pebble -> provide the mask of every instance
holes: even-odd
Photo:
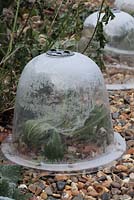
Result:
[[[46,199],[49,200],[56,200],[58,199],[51,196],[50,196]]]
[[[129,154],[125,154],[127,155],[124,155],[123,154],[122,159],[126,160],[130,158],[132,156]]]
[[[111,199],[111,195],[109,193],[105,192],[101,195],[101,199],[104,200],[110,200]]]
[[[63,174],[64,175],[61,174],[60,176],[59,174],[55,176],[55,181],[64,181],[68,179],[68,176]]]
[[[79,195],[75,196],[72,200],[84,200],[84,199],[80,193]]]
[[[78,182],[78,178],[76,176],[72,176],[71,179],[71,181],[77,183]]]
[[[117,188],[113,188],[112,187],[111,192],[113,195],[116,194],[121,194],[121,191]]]
[[[129,183],[130,179],[131,178],[126,178],[122,181],[125,185],[125,183]]]
[[[78,190],[77,183],[73,182],[71,184],[71,189],[72,191],[77,190]]]
[[[17,187],[20,189],[28,189],[28,188],[25,184],[21,184]]]
[[[42,188],[35,183],[34,184],[30,184],[28,187],[29,191],[36,195],[39,195],[41,193],[42,189]]]
[[[48,196],[46,192],[42,192],[40,196],[41,198],[41,199],[45,200],[49,197]]]
[[[64,181],[60,181],[56,182],[57,189],[60,191],[64,189],[66,184],[66,182]]]
[[[129,197],[130,195],[133,199],[134,197],[134,189],[130,189],[132,190],[129,190],[128,195],[129,193]]]
[[[60,198],[62,196],[60,194],[54,193],[53,192],[53,197]]]
[[[120,114],[117,112],[113,113],[112,114],[112,118],[114,119],[118,119]]]
[[[111,185],[112,187],[120,189],[121,187],[121,185],[117,182],[112,182]]]
[[[85,184],[81,182],[76,183],[78,184],[77,187],[78,185],[78,189],[80,189],[84,188],[84,186]]]
[[[68,200],[72,198],[72,192],[70,191],[64,191],[62,194],[61,199],[64,200]]]
[[[134,180],[134,173],[130,173],[129,176],[131,180]]]
[[[97,181],[99,182],[107,180],[106,176],[102,176],[98,178]]]
[[[121,200],[130,200],[133,199],[129,196],[125,194],[123,196],[122,194]]]
[[[128,168],[126,166],[122,165],[117,165],[116,168],[117,170],[123,172],[127,172],[128,170]]]
[[[53,193],[52,188],[49,186],[47,186],[44,191],[48,194],[46,195],[52,195]]]
[[[84,200],[96,200],[96,198],[88,195],[86,195]]]

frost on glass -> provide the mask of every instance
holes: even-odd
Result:
[[[106,47],[105,45],[104,53],[109,56],[112,57],[113,61],[114,62],[118,64],[123,64],[132,67],[134,66],[134,18],[130,15],[129,14],[119,10],[113,9],[113,14],[114,12],[115,17],[114,19],[109,21],[107,25],[104,24],[104,34],[106,38],[107,42]],[[98,16],[99,12],[96,12],[87,17],[84,23],[83,34],[81,39],[79,43],[79,48],[80,52],[82,52],[85,46],[91,37],[97,23]],[[94,45],[94,48],[97,49],[97,42],[92,42],[92,45]],[[87,51],[91,53],[92,49],[91,46],[90,46]],[[101,20],[104,15],[104,13],[102,13],[100,19]]]
[[[73,163],[78,161],[91,159],[105,152],[107,146],[113,143],[113,132],[110,114],[107,94],[102,75],[96,64],[89,58],[79,53],[75,53],[73,56],[65,57],[54,57],[43,54],[36,57],[26,65],[21,76],[18,86],[16,99],[14,121],[13,141],[16,149],[20,155],[42,161],[46,163]]]

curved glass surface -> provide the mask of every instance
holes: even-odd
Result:
[[[106,38],[107,42],[107,43],[104,49],[104,54],[110,56],[110,60],[116,64],[122,65],[123,66],[125,65],[130,67],[134,67],[134,18],[130,15],[129,14],[119,10],[115,9],[113,9],[113,14],[114,12],[115,17],[112,21],[111,19],[108,24],[104,26],[104,34]],[[96,12],[87,17],[84,23],[83,33],[81,39],[79,43],[79,51],[82,52],[85,46],[88,42],[91,37],[97,23],[98,16],[98,12]],[[90,46],[87,51],[88,54],[88,52],[92,52],[92,48]],[[95,50],[97,47],[97,42],[92,42],[95,47]],[[105,15],[102,12],[100,20]]]
[[[36,162],[35,169],[38,165],[38,163],[43,163],[47,169],[60,171],[65,169],[69,170],[89,168],[88,162],[93,160],[104,154],[108,155],[108,147],[115,145],[114,133],[113,131],[109,107],[108,97],[102,74],[97,65],[89,58],[79,53],[74,52],[67,56],[68,52],[62,52],[60,51],[55,53],[43,54],[36,57],[29,62],[25,67],[20,78],[17,90],[14,118],[14,126],[12,144],[12,154],[9,155],[10,159],[18,163],[24,163],[24,165],[33,167],[33,164],[25,164],[25,162]],[[18,156],[15,160],[14,154]],[[67,167],[70,164],[75,164],[72,166]],[[9,152],[6,148],[6,153]],[[111,155],[109,158],[113,159]]]
[[[115,4],[114,2],[115,7],[117,7],[117,8],[126,12],[130,14],[134,15],[134,1],[132,0],[115,0]]]

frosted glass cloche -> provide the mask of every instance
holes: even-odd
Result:
[[[115,9],[111,10],[115,16],[114,19],[109,21],[107,25],[104,24],[104,34],[106,38],[107,42],[107,43],[104,50],[105,54],[109,54],[113,59],[115,61],[120,65],[126,65],[130,67],[134,67],[134,19],[132,16],[125,12]],[[85,46],[90,39],[94,31],[95,27],[96,26],[99,12],[95,12],[87,17],[84,23],[83,34],[79,43],[79,49],[81,53],[84,50]],[[100,19],[101,20],[104,15],[104,13],[102,13]]]
[[[31,60],[25,67],[20,78],[17,90],[14,118],[14,128],[12,137],[3,143],[2,149],[6,157],[19,164],[26,166],[45,170],[56,171],[76,171],[96,168],[108,163],[121,156],[125,149],[125,142],[119,134],[113,132],[107,93],[101,72],[97,65],[89,58],[79,53],[59,50],[51,50],[46,53],[40,55]]]
[[[134,15],[134,0],[115,0],[114,5],[115,7],[128,13]]]

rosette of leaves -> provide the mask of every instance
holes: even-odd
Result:
[[[41,147],[46,150],[44,152],[44,153],[46,157],[50,160],[55,160],[62,159],[63,157],[63,147],[60,134],[57,132],[56,128],[55,128],[49,124],[41,120],[27,120],[24,125],[23,132],[22,141],[29,146],[30,145],[32,146],[30,147],[37,149],[38,151]]]
[[[72,134],[79,139],[81,139],[85,140],[90,139],[92,141],[97,142],[97,136],[100,131],[101,128],[104,128],[105,130],[105,135],[103,136],[102,136],[101,140],[105,140],[104,139],[109,143],[108,134],[107,136],[108,131],[111,127],[109,115],[110,115],[107,110],[103,105],[95,105],[93,109],[91,111],[88,118],[86,120],[83,127],[80,128],[74,131]],[[103,137],[105,136],[105,138]]]

